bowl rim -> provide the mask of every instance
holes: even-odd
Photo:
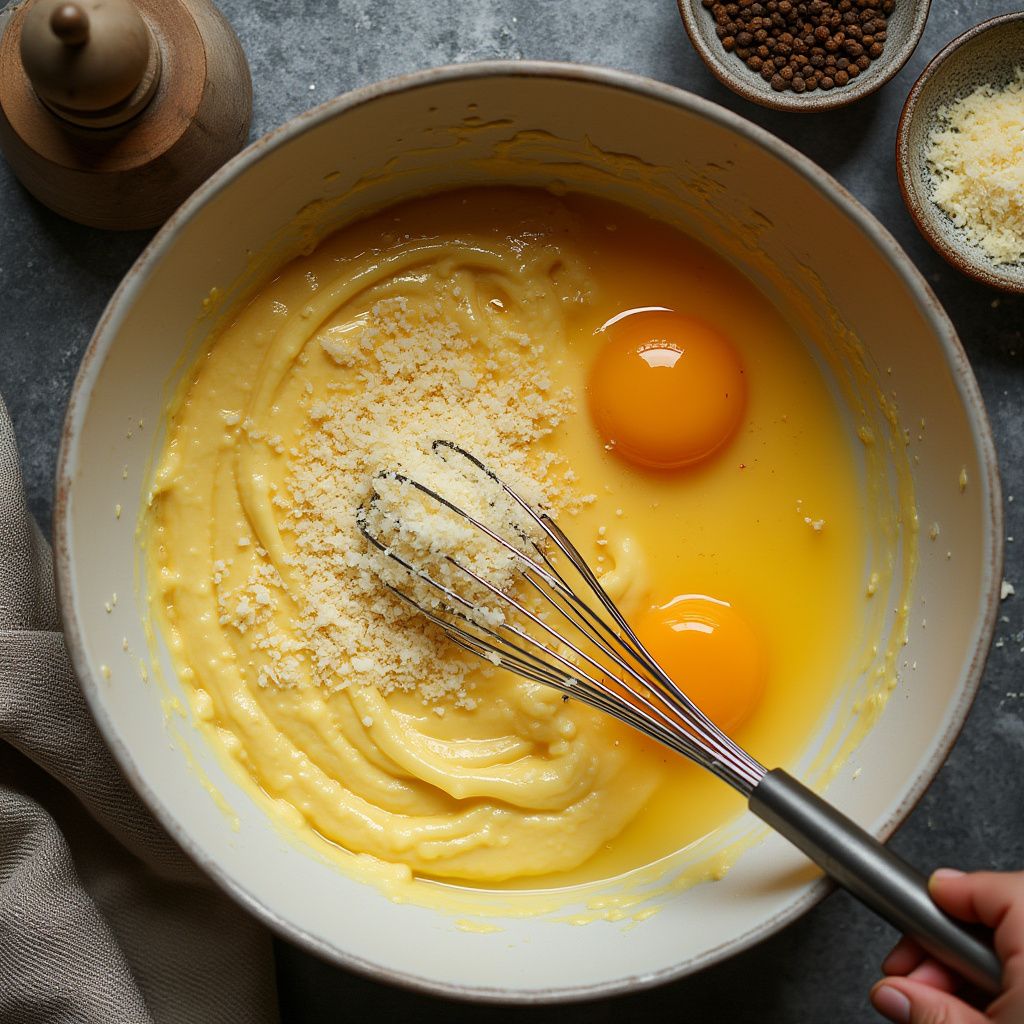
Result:
[[[983,617],[955,705],[931,755],[892,814],[872,831],[883,842],[893,833],[923,796],[959,735],[979,687],[996,621],[1003,556],[1003,509],[994,441],[980,391],[954,326],[924,278],[887,229],[837,181],[805,155],[757,125],[703,97],[631,72],[562,62],[497,60],[450,65],[413,72],[351,90],[295,117],[250,144],[203,183],[152,238],[115,291],[99,321],[79,367],[66,412],[58,456],[54,509],[54,558],[58,603],[72,665],[93,718],[126,778],[169,834],[222,890],[277,935],[330,962],[382,982],[438,996],[476,1002],[526,1005],[581,1001],[653,987],[714,965],[759,943],[811,909],[834,887],[826,877],[815,880],[789,907],[748,930],[741,937],[661,971],[597,983],[528,991],[499,988],[477,988],[394,971],[327,943],[263,905],[258,895],[233,879],[214,858],[203,853],[189,833],[140,774],[129,748],[121,742],[108,711],[98,672],[87,655],[83,628],[73,602],[73,543],[69,504],[78,462],[80,434],[96,379],[133,297],[174,242],[178,229],[270,149],[279,147],[304,132],[378,98],[410,92],[439,83],[497,77],[566,80],[622,90],[712,120],[761,147],[793,169],[812,188],[850,217],[888,260],[932,326],[963,401],[991,501],[987,510],[990,542],[985,561],[993,581],[984,600]]]
[[[947,43],[927,64],[912,87],[901,111],[896,134],[896,165],[898,182],[905,206],[919,231],[937,253],[956,269],[977,281],[1009,293],[1024,293],[1024,268],[1018,278],[1001,275],[991,270],[987,265],[973,262],[967,255],[970,250],[954,248],[933,226],[933,220],[928,209],[930,201],[921,195],[913,183],[910,171],[910,134],[920,98],[931,79],[942,64],[964,45],[989,31],[1010,23],[1024,21],[1024,10],[999,15],[976,24]]]
[[[697,23],[703,12],[700,0],[677,0],[677,6],[691,43],[705,65],[718,81],[743,98],[769,109],[798,113],[811,114],[843,107],[875,92],[893,78],[905,65],[915,50],[923,34],[932,0],[913,0],[915,8],[907,39],[899,46],[881,57],[884,69],[880,75],[863,79],[859,77],[852,83],[829,92],[817,91],[812,94],[795,94],[790,91],[766,94],[747,82],[745,76],[728,64],[724,58],[733,59],[731,54],[708,46],[701,33]]]

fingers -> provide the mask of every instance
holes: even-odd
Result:
[[[913,940],[904,935],[882,963],[882,971],[887,976],[904,976],[947,992],[955,992],[958,986],[958,979],[952,972],[933,959]]]
[[[916,942],[907,936],[903,936],[886,957],[881,966],[882,972],[886,975],[893,975],[904,976],[909,974],[925,960],[926,954]]]
[[[941,991],[919,981],[906,978],[887,978],[876,984],[870,994],[871,1002],[877,1011],[895,1024],[991,1024],[991,1020],[945,991]]]
[[[930,957],[914,942],[904,937],[894,948],[882,965],[888,977],[876,984],[871,993],[871,1001],[878,1011],[896,1024],[989,1024],[994,1019],[1024,1022],[1024,872],[1010,873],[979,872],[970,874],[944,869],[934,873],[929,881],[929,889],[936,904],[953,916],[971,923],[980,923],[994,930],[996,951],[1004,966],[1003,995],[989,1008],[990,1016],[986,1016],[954,996],[959,979],[950,971]]]
[[[926,959],[906,975],[908,979],[924,984],[941,992],[954,993],[963,983],[956,974],[935,960]]]
[[[967,921],[984,923],[991,928],[997,928],[1006,914],[1016,902],[1024,903],[1024,872],[974,872],[968,874],[945,868],[934,871],[929,880],[929,890],[936,903],[954,916]]]
[[[929,881],[929,889],[935,902],[953,916],[971,922],[981,922],[996,931],[995,946],[997,954],[1004,963],[1012,958],[1024,955],[1024,872],[1003,873],[983,872],[965,874],[947,869],[934,872]]]

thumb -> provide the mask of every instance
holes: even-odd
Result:
[[[895,1024],[992,1024],[988,1018],[952,995],[908,978],[886,978],[875,985],[870,994],[871,1002],[876,1010]]]

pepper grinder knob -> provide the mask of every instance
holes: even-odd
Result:
[[[61,3],[53,12],[50,17],[50,27],[54,34],[65,44],[72,47],[79,46],[86,42],[89,36],[89,21],[87,13],[77,3]]]
[[[128,0],[37,0],[27,12],[21,34],[20,51],[23,67],[37,95],[55,113],[74,123],[94,127],[109,127],[129,120],[150,100],[159,80],[160,52],[136,7]]]

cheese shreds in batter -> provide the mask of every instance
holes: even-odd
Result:
[[[287,633],[274,618],[285,586],[275,566],[259,560],[243,586],[218,594],[225,621],[241,631],[254,630],[253,643],[269,660],[260,668],[260,685],[298,686],[309,672],[314,682],[330,691],[371,680],[384,692],[417,689],[428,702],[451,696],[463,707],[472,702],[466,678],[480,667],[382,586],[382,581],[414,592],[421,601],[437,608],[440,596],[367,543],[358,530],[355,513],[368,499],[380,471],[397,471],[435,487],[471,511],[479,493],[479,480],[450,470],[430,448],[441,432],[487,461],[532,504],[557,508],[578,507],[582,499],[572,494],[564,459],[537,446],[575,407],[570,390],[554,388],[543,363],[544,347],[521,337],[489,336],[486,341],[466,335],[433,304],[413,310],[401,296],[378,301],[364,318],[321,334],[320,347],[344,372],[344,382],[330,384],[325,396],[307,395],[309,429],[292,454],[286,490],[274,498],[283,534],[291,537],[290,566],[301,581]],[[439,573],[449,585],[466,586],[445,567],[443,554],[453,554],[503,587],[512,584],[510,558],[475,529],[439,515],[424,523],[425,505],[392,498],[389,514],[405,517],[401,536],[407,560]],[[283,446],[279,436],[262,438],[276,450]]]

